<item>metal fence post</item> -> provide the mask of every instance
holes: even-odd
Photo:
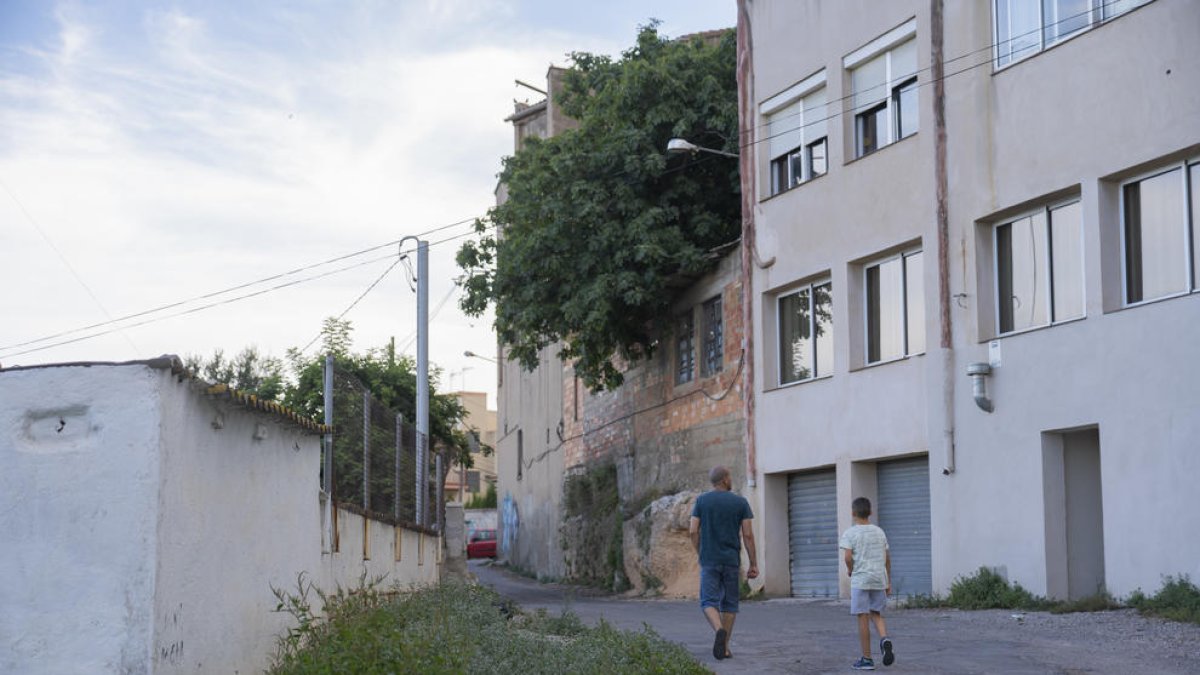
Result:
[[[436,512],[435,516],[436,520],[436,528],[439,533],[443,533],[444,505],[444,491],[443,468],[443,454],[439,452],[435,457],[436,491]]]
[[[401,499],[401,459],[403,448],[402,432],[403,426],[403,416],[398,413],[395,417],[395,440],[394,463],[394,502],[393,515],[398,520],[400,519]]]
[[[414,459],[415,469],[415,491],[416,495],[414,519],[418,525],[425,526],[425,504],[428,491],[428,482],[426,477],[422,475],[422,468],[421,457],[426,441],[425,436],[418,430],[415,437]]]
[[[362,474],[363,482],[363,509],[370,510],[369,476],[370,466],[370,418],[371,396],[369,391],[364,390],[363,395],[363,470]]]

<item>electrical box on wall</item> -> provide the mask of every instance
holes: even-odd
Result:
[[[1001,348],[999,340],[993,340],[989,342],[988,356],[989,354],[989,364],[993,369],[1001,367]]]

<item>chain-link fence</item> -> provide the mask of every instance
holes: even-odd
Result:
[[[326,375],[326,408],[332,410],[333,433],[325,443],[332,441],[332,458],[326,457],[321,466],[331,474],[322,481],[336,502],[360,507],[371,515],[400,523],[422,526],[434,526],[442,512],[441,491],[436,489],[434,466],[425,436],[417,433],[412,420],[406,420],[398,413],[383,404],[352,374],[334,366]],[[422,453],[425,458],[424,482],[419,480]],[[424,500],[416,487],[423,482],[426,490]],[[332,364],[331,359],[326,361],[327,371]]]

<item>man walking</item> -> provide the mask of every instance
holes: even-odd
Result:
[[[708,474],[714,489],[697,498],[690,518],[689,533],[692,542],[699,555],[700,573],[700,598],[702,610],[714,632],[713,656],[718,660],[732,657],[728,644],[738,609],[740,586],[739,574],[741,558],[741,545],[744,540],[749,562],[746,578],[753,579],[757,577],[756,552],[752,524],[753,513],[746,499],[731,492],[732,483],[729,470],[723,466],[716,466]]]

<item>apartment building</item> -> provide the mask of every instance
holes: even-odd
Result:
[[[742,53],[751,60],[743,125],[755,169],[742,183],[754,196],[752,230],[760,262],[752,269],[757,503],[765,587],[772,595],[845,596],[849,583],[839,566],[837,534],[851,523],[850,500],[867,495],[891,541],[894,587],[902,594],[946,592],[955,578],[987,565],[1036,593],[1062,598],[1157,589],[1164,575],[1200,575],[1200,542],[1181,533],[1200,531],[1200,517],[1187,498],[1200,463],[1200,292],[1200,4],[1186,0],[988,0],[984,1],[742,0]]]

